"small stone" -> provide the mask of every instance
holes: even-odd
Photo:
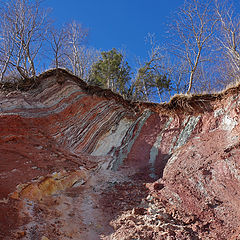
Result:
[[[44,236],[42,236],[41,240],[48,240],[50,239]]]
[[[26,232],[24,231],[18,231],[18,233],[17,231],[15,235],[17,239],[23,238],[26,234]]]

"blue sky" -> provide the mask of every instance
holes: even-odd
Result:
[[[169,21],[169,17],[173,16],[175,10],[183,4],[184,0],[67,0],[46,0],[45,5],[52,9],[51,15],[58,24],[75,20],[81,23],[90,30],[90,39],[89,44],[98,49],[105,50],[109,50],[114,47],[118,49],[125,49],[129,58],[133,58],[135,56],[139,56],[144,60],[146,56],[146,45],[144,40],[148,32],[149,33],[155,33],[157,38],[160,42],[164,41],[165,34],[167,29],[166,25]]]

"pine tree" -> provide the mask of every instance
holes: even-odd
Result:
[[[163,100],[161,94],[165,91],[170,91],[171,87],[171,81],[169,77],[165,74],[161,73],[161,67],[157,65],[152,65],[151,61],[144,63],[144,66],[138,69],[135,85],[135,99],[139,100],[150,101],[154,96],[158,95],[160,101],[162,101]]]
[[[113,49],[107,52],[102,52],[101,55],[101,59],[93,65],[91,71],[90,82],[91,84],[100,86],[104,88],[108,88],[115,92],[116,92],[124,96],[126,96],[127,90],[127,85],[130,79],[130,68],[127,62],[125,61],[124,60],[123,55],[114,48]]]

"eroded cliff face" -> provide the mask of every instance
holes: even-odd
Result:
[[[51,71],[40,77],[38,86],[25,92],[0,93],[0,238],[5,239],[179,239],[237,239],[240,234],[240,157],[239,124],[240,98],[237,86],[221,94],[175,99],[166,105],[131,103],[110,92],[91,87],[62,69],[61,72]]]

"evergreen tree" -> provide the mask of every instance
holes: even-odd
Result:
[[[104,88],[108,88],[115,92],[116,92],[124,96],[126,96],[127,92],[127,84],[129,83],[130,77],[130,68],[127,62],[125,61],[124,60],[123,55],[114,48],[113,49],[107,52],[102,52],[101,55],[101,59],[93,65],[91,71],[90,82],[91,84],[100,86]]]
[[[135,84],[135,94],[134,98],[137,100],[141,100],[148,101],[153,100],[150,98],[156,98],[154,97],[158,96],[159,100],[163,101],[162,97],[162,93],[165,91],[170,91],[171,89],[171,81],[167,74],[163,73],[162,74],[161,68],[160,66],[151,64],[154,62],[150,61],[144,64],[144,66],[139,68],[137,74]]]

